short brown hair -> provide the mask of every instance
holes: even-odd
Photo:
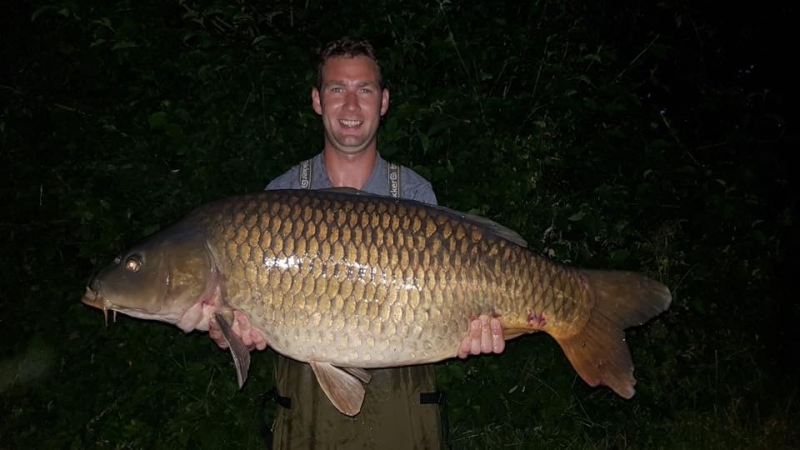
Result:
[[[346,36],[330,42],[321,50],[317,70],[317,89],[322,90],[322,72],[324,64],[331,58],[341,57],[350,58],[361,56],[365,56],[374,61],[378,69],[378,76],[379,86],[382,91],[386,87],[381,73],[380,64],[375,54],[374,49],[370,43],[366,39],[349,36]]]

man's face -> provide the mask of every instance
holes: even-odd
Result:
[[[380,89],[378,68],[374,61],[365,56],[339,57],[329,59],[323,66],[321,90],[312,89],[312,104],[315,111],[322,116],[325,132],[326,144],[345,154],[357,154],[372,146],[376,148],[376,137],[380,119],[388,110],[389,100],[389,91]]]

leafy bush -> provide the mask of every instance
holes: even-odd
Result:
[[[674,295],[673,307],[658,320],[628,333],[639,380],[637,396],[629,402],[580,382],[555,343],[543,336],[513,340],[504,355],[438,364],[439,386],[448,394],[449,435],[455,448],[793,448],[797,446],[797,322],[800,310],[793,300],[791,250],[796,246],[794,180],[785,154],[798,143],[788,112],[790,77],[774,69],[784,57],[771,43],[788,42],[787,11],[716,11],[701,5],[669,2],[620,5],[603,2],[323,2],[319,1],[266,3],[216,0],[115,2],[59,0],[12,3],[4,23],[0,126],[3,174],[0,187],[8,212],[0,222],[4,242],[0,368],[0,448],[185,448],[256,447],[264,444],[258,430],[270,423],[263,396],[272,386],[270,352],[254,355],[253,372],[244,391],[237,390],[230,359],[202,334],[183,335],[172,327],[125,318],[104,329],[98,314],[78,303],[87,277],[117,252],[211,199],[262,189],[268,180],[322,148],[321,127],[307,100],[315,77],[315,52],[324,42],[348,33],[369,37],[377,47],[393,98],[380,133],[380,153],[430,178],[442,204],[487,216],[520,232],[535,250],[570,265],[643,271],[669,285]]]

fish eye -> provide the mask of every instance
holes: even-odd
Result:
[[[137,272],[141,268],[142,264],[141,258],[137,255],[130,255],[125,261],[125,268],[129,271],[133,272]]]

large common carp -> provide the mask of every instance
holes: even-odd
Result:
[[[322,387],[337,409],[350,416],[359,413],[370,374],[363,369],[435,362],[455,357],[472,319],[484,314],[499,318],[506,339],[542,330],[556,339],[581,377],[591,386],[606,385],[626,399],[634,394],[633,366],[622,330],[641,324],[667,309],[672,299],[666,286],[633,272],[584,270],[561,265],[530,252],[518,234],[486,219],[437,206],[344,190],[285,190],[232,197],[204,205],[179,222],[119,256],[89,282],[83,302],[97,308],[175,324],[184,331],[207,330],[210,317],[216,317],[234,355],[240,386],[248,374],[249,352],[228,327],[235,309],[241,312],[277,352],[311,364]]]

